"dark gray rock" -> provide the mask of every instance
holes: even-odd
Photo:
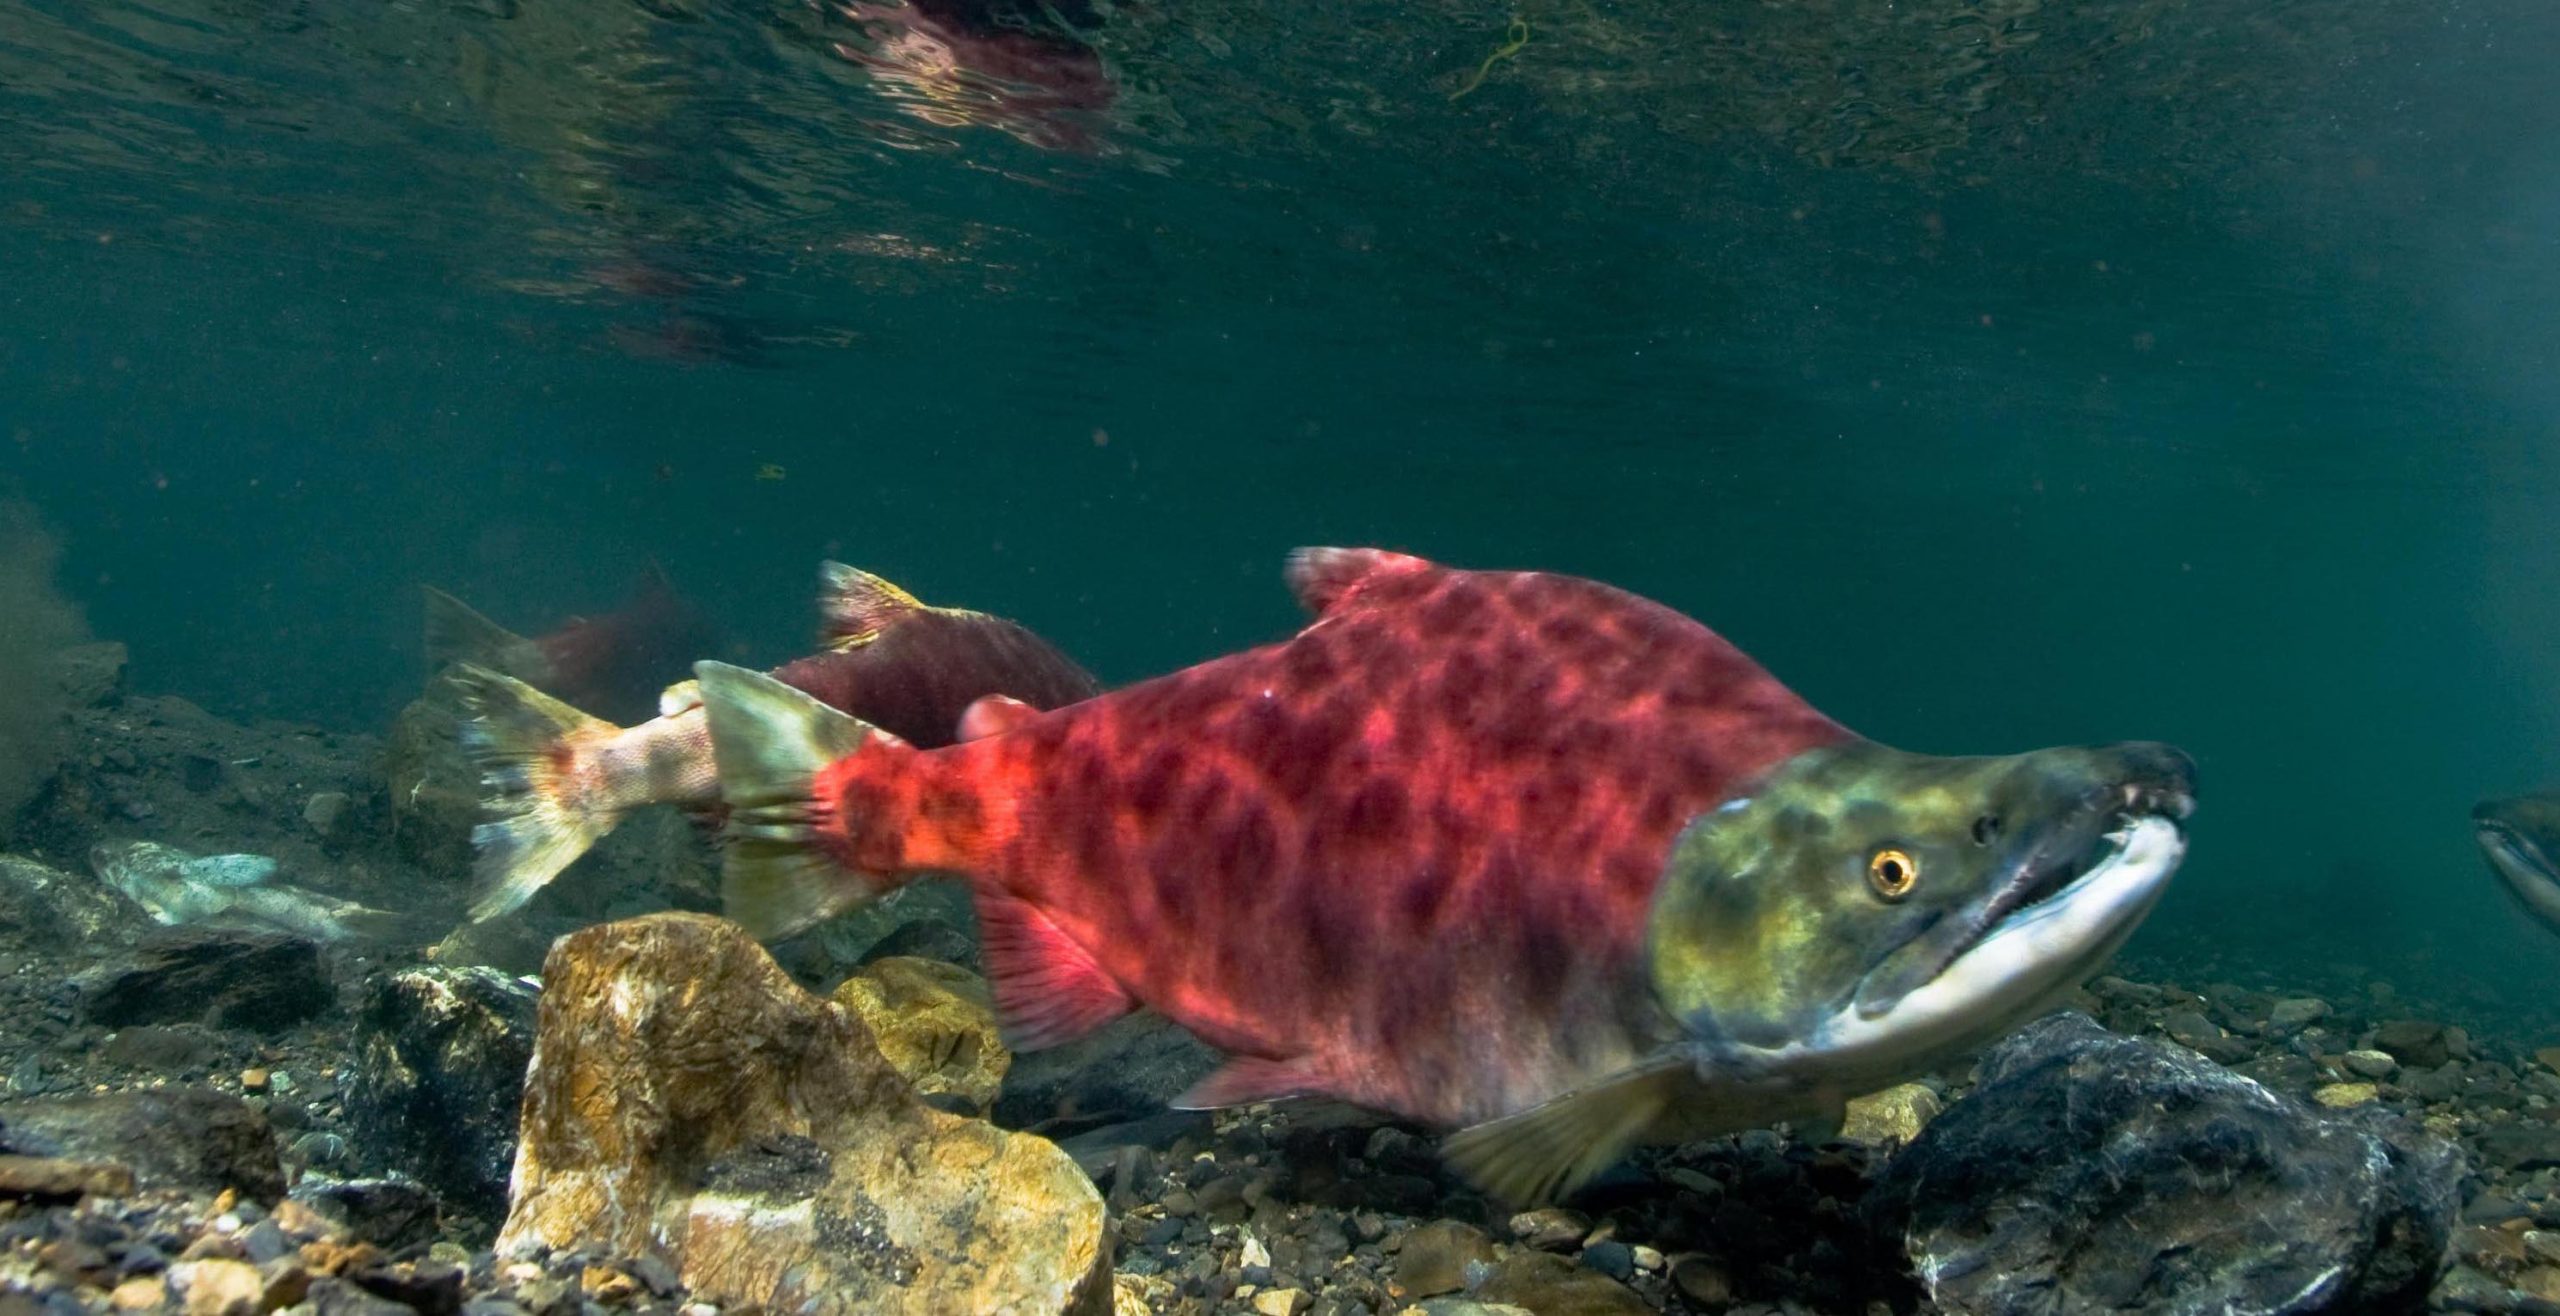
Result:
[[[215,1027],[266,1030],[282,1029],[324,1013],[335,1004],[335,989],[323,969],[318,945],[309,939],[278,933],[226,928],[180,926],[155,929],[141,937],[128,961],[88,971],[72,981],[86,1020],[109,1027],[156,1023],[199,1022]]]
[[[126,646],[121,642],[104,641],[76,645],[60,651],[54,656],[56,676],[68,707],[81,708],[109,705],[119,700],[124,692],[128,654]]]
[[[2444,1065],[2451,1056],[2449,1041],[2442,1025],[2422,1020],[2393,1020],[2381,1024],[2376,1030],[2373,1043],[2374,1048],[2390,1054],[2404,1066],[2420,1069],[2434,1069]]]
[[[1104,1124],[1127,1121],[1162,1112],[1169,1102],[1221,1064],[1221,1056],[1171,1021],[1148,1011],[1121,1018],[1089,1037],[1060,1047],[1017,1055],[1004,1080],[994,1111],[994,1120],[1004,1127],[1039,1130],[1052,1136]]]
[[[1885,1170],[1865,1205],[1871,1225],[1902,1241],[1925,1288],[1946,1308],[1986,1316],[2025,1316],[2098,1310],[2120,1313],[2362,1313],[2414,1309],[2442,1264],[2454,1216],[2461,1163],[2452,1147],[2373,1108],[2331,1115],[2292,1101],[2177,1048],[2108,1033],[2085,1016],[2068,1012],[2032,1024],[1984,1057],[1976,1090],[1942,1114]]]
[[[858,965],[867,965],[879,959],[900,956],[920,957],[957,964],[983,974],[979,943],[968,929],[941,918],[924,918],[899,925],[873,943],[860,957]]]
[[[2560,1165],[2560,1127],[2533,1121],[2518,1121],[2484,1130],[2473,1142],[2483,1163],[2519,1170],[2527,1170]]]
[[[90,877],[67,873],[19,856],[0,855],[0,928],[16,928],[31,948],[59,951],[86,950],[93,953],[134,944],[153,924],[149,914],[130,898]]]
[[[273,1202],[284,1194],[285,1183],[273,1133],[263,1115],[238,1098],[206,1087],[167,1088],[44,1098],[0,1106],[0,1151],[23,1155],[118,1162],[132,1168],[143,1185],[215,1192],[227,1187],[260,1202]]]
[[[345,1180],[307,1178],[292,1189],[291,1197],[344,1227],[350,1235],[393,1253],[434,1240],[440,1230],[437,1198],[420,1183],[394,1175],[386,1178]]]
[[[524,1078],[532,1053],[537,993],[518,980],[485,968],[420,967],[379,975],[368,983],[360,1013],[357,1069],[344,1100],[357,1145],[372,1165],[409,1172],[458,1206],[494,1217],[505,1212]]]

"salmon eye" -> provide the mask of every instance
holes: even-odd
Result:
[[[1871,858],[1868,870],[1870,885],[1879,896],[1889,901],[1898,901],[1907,895],[1915,886],[1919,873],[1919,865],[1916,858],[1899,849],[1888,848],[1876,852]]]

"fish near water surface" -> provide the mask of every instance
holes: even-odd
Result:
[[[592,617],[575,617],[536,638],[514,634],[445,592],[425,586],[425,647],[431,667],[468,663],[515,678],[577,706],[598,709],[615,718],[649,707],[663,688],[718,640],[711,622],[676,592],[662,571],[653,565],[629,600],[612,612]]]
[[[2560,930],[2560,792],[2546,792],[2485,801],[2473,810],[2475,837],[2493,873],[2530,914],[2555,930]]]
[[[471,916],[482,921],[519,907],[635,809],[653,803],[717,810],[720,797],[709,733],[693,681],[668,689],[657,718],[625,729],[598,719],[502,673],[466,664],[454,671],[472,719],[463,728],[465,747],[482,771],[486,820],[474,828],[475,872]],[[986,696],[1001,695],[1037,710],[1059,707],[1099,694],[1100,683],[1053,645],[1015,622],[983,613],[929,606],[883,578],[836,562],[821,567],[821,651],[772,670],[771,677],[919,746],[952,744],[968,708]]]
[[[781,935],[928,872],[958,874],[971,885],[1002,1028],[1025,1050],[1072,1040],[1140,1005],[1156,1008],[1231,1057],[1178,1104],[1203,1108],[1298,1096],[1333,1098],[1460,1131],[1447,1146],[1458,1167],[1496,1194],[1529,1201],[1578,1184],[1639,1142],[1686,1139],[1776,1122],[1836,1120],[1845,1100],[1927,1071],[2038,1013],[2097,968],[2147,912],[2183,854],[2193,765],[2169,746],[2135,743],[1969,759],[1914,755],[1862,739],[1808,705],[1714,631],[1667,608],[1599,583],[1546,573],[1463,571],[1379,550],[1309,549],[1292,556],[1288,579],[1315,619],[1295,636],[1042,715],[1011,708],[975,716],[982,737],[924,751],[737,667],[698,665],[730,818],[725,897],[732,915],[763,936]]]

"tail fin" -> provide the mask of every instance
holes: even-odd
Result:
[[[549,665],[535,642],[505,629],[453,596],[430,586],[423,586],[425,653],[431,669],[466,662],[522,679],[546,679]]]
[[[475,863],[469,916],[476,922],[519,908],[617,824],[620,813],[594,797],[588,774],[574,771],[583,749],[619,734],[620,728],[584,713],[513,678],[465,662],[453,670],[472,718],[463,724],[464,747],[482,773],[482,806],[487,819],[474,827]]]
[[[874,897],[886,883],[883,879],[843,868],[814,848],[824,815],[811,790],[817,770],[859,748],[870,736],[886,734],[764,674],[707,660],[695,665],[713,742],[723,796],[731,810],[726,833],[723,892],[725,913],[760,939],[771,940],[790,935]]]

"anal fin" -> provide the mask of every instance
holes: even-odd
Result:
[[[1276,1059],[1248,1056],[1234,1057],[1171,1102],[1174,1109],[1205,1110],[1324,1094],[1326,1086],[1315,1066],[1304,1058]]]
[[[1444,1157],[1469,1180],[1500,1197],[1521,1205],[1535,1205],[1569,1192],[1615,1162],[1671,1109],[1683,1083],[1690,1082],[1686,1060],[1666,1056],[1641,1064],[1521,1112],[1460,1130],[1444,1142]]]
[[[982,947],[1002,1037],[1008,1048],[1019,1051],[1037,1050],[1082,1038],[1136,1008],[1131,995],[1045,914],[1022,899],[981,890],[975,902],[980,923]]]

